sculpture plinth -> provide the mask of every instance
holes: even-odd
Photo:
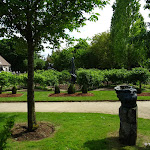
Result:
[[[137,134],[137,103],[136,105],[137,97],[137,93],[136,89],[132,88],[131,86],[123,85],[124,86],[119,86],[115,87],[115,90],[117,94],[117,96],[121,102],[121,107],[119,109],[120,126],[119,133],[119,139],[122,144],[129,145],[134,145],[136,144]]]

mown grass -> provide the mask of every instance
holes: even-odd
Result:
[[[48,97],[49,94],[54,93],[53,91],[35,91],[35,101],[106,101],[104,100],[114,101],[118,100],[117,96],[115,92],[116,91],[89,91],[89,93],[93,93],[95,95],[93,96],[86,96],[70,97],[72,96],[66,97]],[[0,102],[9,102],[9,101],[11,102],[16,101],[20,102],[23,101],[27,101],[27,92],[19,92],[17,93],[22,93],[24,94],[20,97],[0,97]],[[138,100],[150,100],[150,96],[138,96]]]
[[[138,119],[138,138],[136,146],[126,146],[119,144],[118,138],[119,122],[119,117],[116,115],[110,115],[94,113],[36,113],[37,119],[39,121],[47,121],[51,123],[55,126],[55,133],[51,137],[38,141],[30,141],[18,142],[13,139],[8,139],[7,143],[7,150],[44,150],[145,150],[144,143],[150,142],[150,132],[149,128],[150,124],[150,120],[146,119]],[[5,122],[5,118],[15,115],[15,123],[27,122],[27,113],[0,113],[0,131],[2,128],[2,126]]]

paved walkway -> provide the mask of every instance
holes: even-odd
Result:
[[[97,113],[114,114],[118,114],[119,108],[120,106],[120,102],[36,102],[35,105],[36,112],[78,112]],[[11,102],[13,103],[0,103],[0,112],[27,112],[27,103],[25,102],[19,102],[15,103]],[[150,119],[150,101],[139,101],[137,102],[138,108],[138,117],[143,118]]]

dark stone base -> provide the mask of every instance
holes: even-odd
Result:
[[[119,135],[119,139],[122,144],[129,145],[136,145],[137,133],[137,107],[131,108],[125,108],[121,106],[119,109],[120,125]]]

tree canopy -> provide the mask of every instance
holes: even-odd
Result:
[[[139,0],[132,0],[134,1],[126,0],[116,0],[116,1],[113,6],[113,16],[111,22],[111,35],[112,47],[114,58],[116,62],[116,66],[121,67],[125,67],[129,69],[133,66],[138,65],[144,60],[146,52],[144,46],[144,41],[142,40],[132,40],[136,37],[142,34],[145,34],[146,32],[146,28],[143,17],[142,16],[139,12],[140,7]]]

